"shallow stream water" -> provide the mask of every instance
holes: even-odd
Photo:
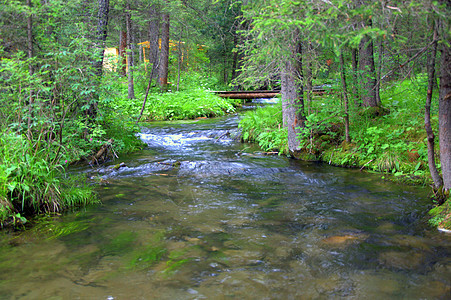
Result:
[[[95,181],[102,204],[45,220],[33,228],[21,233],[0,233],[0,299],[326,299],[335,298],[370,299],[449,299],[451,272],[451,237],[425,225],[425,214],[430,204],[427,188],[403,186],[383,181],[379,175],[320,164],[300,162],[283,157],[265,155],[252,145],[239,143],[235,139],[239,115],[220,119],[150,124],[139,134],[149,147],[138,153],[120,158],[113,163],[124,162],[126,166],[114,171],[109,165],[94,169],[85,168],[74,171],[84,173]]]

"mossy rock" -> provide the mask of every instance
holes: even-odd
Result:
[[[310,153],[300,150],[302,151],[290,151],[290,155],[294,158],[299,160],[308,161],[317,161],[319,160],[318,156],[312,153]]]

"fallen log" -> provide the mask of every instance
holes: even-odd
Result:
[[[91,165],[98,164],[102,163],[106,161],[108,157],[109,151],[111,149],[113,141],[111,138],[110,140],[109,140],[101,146],[100,150],[93,156],[90,162]]]

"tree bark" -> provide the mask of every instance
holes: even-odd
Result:
[[[347,87],[345,69],[343,54],[340,54],[339,58],[340,62],[341,76],[342,85],[343,93],[344,107],[345,113],[344,111],[345,131],[345,139],[347,143],[350,143],[351,141],[349,133],[349,121],[348,104]]]
[[[383,42],[381,39],[378,47],[379,51],[379,56],[377,70],[377,75],[375,93],[376,91],[376,100],[377,106],[380,106],[381,104],[380,92],[381,76],[383,59],[384,49]]]
[[[170,17],[168,13],[164,13],[162,19],[162,26],[161,49],[160,58],[159,75],[159,79],[160,87],[163,91],[167,89],[168,81],[168,74],[169,52],[169,45],[170,23]]]
[[[135,98],[134,91],[133,68],[133,61],[131,45],[131,38],[132,34],[131,23],[131,17],[130,4],[131,3],[127,2],[126,7],[126,16],[127,38],[127,48],[128,50],[126,54],[127,56],[127,63],[128,71],[127,75],[128,79],[128,97],[129,99],[133,99]]]
[[[434,25],[434,33],[433,40],[435,41],[432,47],[431,55],[428,64],[428,86],[426,102],[425,107],[425,128],[427,135],[428,159],[428,163],[429,169],[434,185],[435,190],[439,190],[443,185],[443,180],[438,171],[436,166],[435,159],[435,137],[434,133],[432,129],[430,118],[430,113],[432,98],[433,91],[435,84],[434,85],[435,75],[435,67],[437,47],[437,30]]]
[[[160,19],[161,17],[159,8],[155,4],[150,7],[149,33],[149,62],[152,63],[152,70],[151,74],[153,74],[157,71],[159,58],[159,50],[160,28]]]
[[[303,127],[305,119],[304,113],[303,92],[303,88],[300,82],[302,67],[302,50],[299,35],[299,31],[297,28],[294,32],[289,44],[290,57],[287,58],[282,68],[281,81],[282,106],[283,122],[283,126],[287,128],[288,132],[288,146],[290,154],[296,157],[301,149],[297,136],[300,131],[300,127]]]
[[[442,44],[441,59],[441,73],[440,78],[439,101],[439,132],[440,154],[441,167],[442,169],[443,185],[445,193],[448,194],[451,188],[451,48],[445,43]]]
[[[29,61],[29,76],[31,77],[33,74],[33,66],[32,62],[33,54],[33,30],[32,9],[32,5],[31,0],[27,0],[26,3],[29,10],[27,18],[27,53]],[[32,89],[30,88],[29,94],[28,113],[29,113],[27,123],[27,135],[28,139],[32,140],[32,131],[31,131],[33,116],[33,102],[34,102]]]
[[[373,46],[373,42],[368,36],[362,37],[359,47],[359,67],[361,74],[362,92],[361,90],[362,95],[361,95],[364,107],[377,107],[376,90],[377,87],[376,82],[376,76],[374,60]]]
[[[106,40],[107,36],[108,17],[109,11],[109,0],[99,0],[98,2],[99,6],[97,22],[96,37],[97,40],[95,46],[99,54],[93,65],[94,65],[94,71],[95,75],[100,76],[102,75],[102,69],[104,53],[104,44]]]
[[[98,55],[94,61],[93,64],[95,78],[94,80],[98,81],[102,75],[103,67],[103,63],[105,42],[107,37],[108,18],[109,10],[109,0],[99,0],[98,2],[99,8],[97,17],[97,21],[96,38],[95,47]],[[89,108],[86,114],[92,119],[96,116],[97,112],[97,99],[91,99],[91,103],[89,104]]]
[[[351,51],[352,57],[353,79],[354,93],[353,91],[354,97],[354,103],[356,107],[360,106],[361,105],[361,101],[360,90],[361,90],[360,85],[358,82],[358,49],[354,48]]]
[[[127,32],[122,30],[121,30],[119,34],[119,61],[120,59],[119,66],[120,64],[119,72],[121,76],[125,76],[126,75],[127,63],[126,55],[127,45]]]

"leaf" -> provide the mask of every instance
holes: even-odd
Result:
[[[417,171],[421,165],[421,160],[420,163],[419,161],[415,167],[414,171]]]

